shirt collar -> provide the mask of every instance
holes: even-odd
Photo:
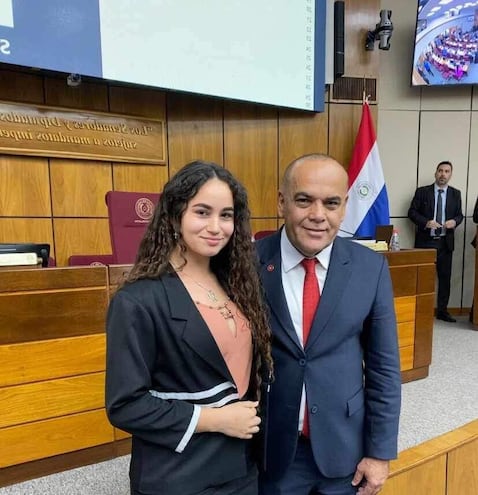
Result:
[[[282,265],[285,272],[287,272],[299,265],[304,258],[304,255],[297,250],[290,241],[287,235],[285,227],[283,228],[281,234],[281,253]],[[315,256],[323,268],[327,271],[330,261],[331,253],[333,245],[333,241]]]
[[[434,187],[434,191],[437,195],[438,194],[438,190],[441,189],[446,193],[447,191],[448,185],[447,185],[443,187],[439,187],[435,182]]]

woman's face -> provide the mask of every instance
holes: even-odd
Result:
[[[188,203],[181,220],[181,235],[187,249],[186,256],[202,258],[215,256],[226,246],[234,231],[234,211],[233,196],[228,184],[216,178],[213,178],[204,183],[197,193]]]

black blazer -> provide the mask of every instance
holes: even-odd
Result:
[[[408,217],[412,220],[416,227],[415,244],[415,248],[425,248],[430,247],[430,242],[431,230],[426,227],[426,223],[430,220],[434,218],[435,200],[434,189],[434,184],[417,188],[408,211]],[[463,220],[461,194],[458,189],[448,186],[446,196],[445,220],[454,219],[457,227]],[[446,244],[450,252],[454,250],[454,229],[446,229]]]
[[[125,286],[116,293],[110,305],[107,320],[107,349],[106,404],[108,417],[113,425],[132,434],[132,452],[130,474],[132,488],[148,495],[187,495],[201,492],[210,485],[218,485],[247,474],[249,442],[217,433],[193,433],[199,416],[199,405],[213,407],[239,400],[233,379],[211,333],[181,281],[175,274],[167,274],[156,280],[142,280]]]

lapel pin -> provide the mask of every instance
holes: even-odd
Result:
[[[274,271],[275,267],[273,264],[269,264],[267,267],[267,271],[270,272]]]

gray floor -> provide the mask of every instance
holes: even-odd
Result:
[[[404,450],[478,418],[478,333],[464,317],[455,324],[446,324],[438,320],[434,327],[433,359],[429,377],[423,380],[408,383],[403,385],[403,400],[399,439],[399,451]],[[114,460],[61,473],[0,489],[0,495],[128,495],[128,455]]]

